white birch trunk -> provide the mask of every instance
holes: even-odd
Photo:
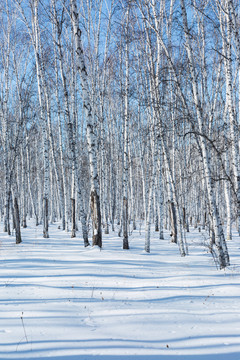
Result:
[[[151,222],[151,218],[153,206],[153,194],[155,186],[156,170],[157,147],[156,145],[155,124],[155,120],[154,118],[152,125],[151,123],[150,138],[151,149],[150,156],[151,154],[151,159],[149,159],[151,165],[150,166],[150,172],[149,187],[148,205],[146,217],[145,222],[145,251],[149,253],[150,253],[150,242]]]
[[[232,52],[231,48],[232,26],[230,3],[230,1],[227,1],[226,13],[227,29],[227,37],[226,42],[223,34],[223,48],[226,55],[224,59],[225,65],[226,87],[226,102],[229,116],[230,128],[231,147],[232,155],[232,165],[234,174],[234,178],[235,190],[237,197],[237,220],[238,232],[240,235],[240,179],[239,156],[239,134],[237,121],[234,106],[233,96],[232,73]]]
[[[61,116],[61,106],[59,96],[59,86],[58,81],[59,83],[57,56],[56,46],[54,46],[54,55],[55,77],[56,81],[55,86],[55,94],[57,105],[57,113],[58,135],[59,139],[60,161],[60,169],[59,173],[61,173],[62,186],[60,190],[60,195],[62,223],[62,230],[68,231],[68,209],[67,194],[66,179],[64,166],[63,143],[62,135]],[[56,15],[55,0],[53,0],[53,6],[55,22],[58,24],[53,25],[53,37],[55,42],[57,43],[56,27],[60,24],[57,22]]]
[[[32,187],[30,173],[31,167],[31,163],[29,147],[29,140],[28,135],[26,139],[26,144],[27,166],[27,174],[28,188],[28,192],[29,192],[32,209],[35,219],[35,223],[37,227],[39,225],[38,220],[38,216],[35,201],[34,203]]]
[[[44,182],[43,205],[43,238],[49,238],[48,227],[48,211],[49,189],[49,147],[47,129],[47,123],[45,114],[44,109],[44,92],[43,85],[42,81],[43,81],[42,61],[40,55],[39,36],[38,13],[38,4],[39,0],[33,0],[33,15],[32,13],[33,19],[32,18],[33,26],[33,37],[36,63],[36,67],[38,88],[38,94],[40,109],[40,118],[42,130],[43,139],[44,159]]]
[[[24,150],[23,147],[26,148],[25,140],[24,138],[23,145],[23,146],[21,148],[21,155],[22,159],[21,160],[22,170],[21,175],[22,173],[22,180],[21,178],[22,184],[22,192],[21,196],[22,200],[21,202],[22,214],[22,227],[25,228],[27,227],[27,223],[26,218],[27,214],[26,207],[26,187],[27,183],[26,174],[26,163],[25,148]]]
[[[231,197],[229,181],[227,179],[224,183],[224,187],[226,203],[227,222],[227,235],[226,239],[228,240],[232,240],[232,220],[231,207],[232,209],[231,202]],[[225,155],[226,171],[227,175],[229,175],[229,165],[228,150],[226,149]]]
[[[130,175],[130,182],[131,200],[131,210],[130,212],[133,223],[133,230],[136,230],[136,193],[134,180],[133,171],[133,160],[131,146],[129,149],[129,163],[130,169],[129,167]]]
[[[8,233],[9,236],[11,234],[10,227],[10,200],[11,186],[10,181],[9,158],[9,133],[8,114],[9,88],[9,79],[10,81],[9,72],[9,68],[10,46],[10,31],[11,27],[9,23],[9,17],[8,20],[8,28],[6,36],[7,37],[6,44],[6,50],[4,68],[4,79],[3,90],[2,117],[2,137],[3,153],[4,175],[4,203],[5,201],[4,208],[4,224],[3,231]]]
[[[129,4],[127,7],[126,17],[125,36],[125,74],[124,109],[124,144],[123,167],[123,215],[122,219],[123,229],[123,249],[129,249],[128,234],[128,220],[129,212],[128,205],[129,201],[128,198],[129,178],[128,180],[129,174],[129,33],[128,35],[129,29]]]
[[[161,145],[160,140],[159,142],[159,147],[158,166],[159,188],[159,239],[162,240],[164,239],[163,227],[164,213],[164,197],[163,192],[162,173],[162,169],[163,165]]]
[[[92,246],[96,245],[102,248],[102,240],[101,217],[100,205],[99,184],[99,178],[97,169],[96,142],[96,136],[94,132],[92,109],[89,92],[88,85],[88,76],[86,68],[81,39],[81,31],[79,27],[79,23],[77,5],[76,0],[71,0],[71,17],[72,21],[74,38],[75,42],[75,53],[77,66],[77,70],[79,71],[81,82],[83,101],[83,106],[85,113],[87,124],[87,136],[89,159],[90,163],[91,185],[91,209],[93,229],[93,241]]]

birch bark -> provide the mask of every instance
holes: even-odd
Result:
[[[38,94],[40,109],[40,118],[42,130],[43,137],[44,165],[44,183],[43,206],[43,238],[49,238],[48,225],[48,209],[49,187],[49,146],[47,130],[47,122],[45,114],[44,96],[43,73],[42,67],[43,65],[40,52],[41,52],[41,47],[39,43],[39,36],[38,13],[38,8],[39,0],[32,0],[32,22],[33,34],[29,27],[28,28],[32,39],[35,52],[36,67],[38,88]],[[25,22],[27,26],[27,21],[25,18]]]
[[[85,113],[87,124],[87,133],[88,149],[90,165],[91,183],[91,192],[90,196],[91,202],[91,210],[93,230],[93,239],[92,246],[96,245],[102,248],[102,239],[101,216],[100,204],[99,187],[99,178],[97,168],[97,161],[96,136],[94,131],[94,127],[92,111],[92,107],[90,99],[90,95],[88,87],[88,76],[83,52],[83,48],[81,38],[81,31],[79,27],[79,18],[76,0],[71,0],[71,17],[72,21],[74,38],[75,42],[75,52],[77,68],[79,72],[81,80],[82,93],[83,99],[83,106]]]
[[[220,24],[222,32],[223,46],[223,50],[226,56],[224,58],[225,67],[226,87],[226,102],[228,111],[230,126],[231,149],[232,155],[232,165],[234,174],[234,178],[235,190],[237,201],[237,220],[238,232],[240,235],[240,178],[239,155],[239,134],[237,121],[236,117],[236,113],[234,107],[232,77],[233,79],[232,68],[232,48],[231,44],[232,40],[232,29],[231,6],[231,2],[227,1],[225,10],[226,14],[227,30],[227,38],[225,39],[222,21],[221,20],[221,14],[220,17]],[[239,38],[236,44],[239,45]],[[239,49],[237,45],[237,49]],[[240,51],[239,54],[240,57]]]
[[[4,187],[5,191],[4,198],[4,224],[3,231],[8,233],[9,236],[11,234],[10,227],[10,197],[11,191],[9,161],[9,142],[10,144],[9,135],[8,111],[9,91],[10,91],[9,86],[10,77],[9,73],[10,69],[9,70],[10,62],[10,45],[11,45],[10,41],[11,25],[9,15],[8,6],[7,8],[8,17],[7,22],[7,26],[6,43],[4,47],[3,59],[4,75],[4,81],[2,85],[2,92],[3,96],[2,103],[2,136],[3,154],[4,176]]]
[[[123,167],[123,215],[122,219],[123,229],[123,249],[129,249],[128,234],[128,217],[129,213],[128,204],[128,193],[129,181],[128,177],[129,173],[129,6],[128,4],[126,14],[125,37],[125,79],[124,102],[124,144]]]

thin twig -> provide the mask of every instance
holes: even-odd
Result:
[[[22,314],[21,319],[24,332],[27,343],[29,342],[27,336],[25,327],[23,319],[23,311]]]

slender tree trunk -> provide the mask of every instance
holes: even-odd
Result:
[[[27,227],[27,223],[26,216],[27,218],[26,203],[26,179],[26,159],[25,148],[24,150],[22,146],[21,148],[21,153],[22,157],[21,162],[22,160],[22,194],[21,198],[22,198],[21,204],[22,210],[22,227],[25,228]],[[25,140],[24,138],[24,148],[26,147]]]
[[[159,152],[158,161],[159,173],[158,171],[159,177],[159,239],[162,240],[164,239],[163,227],[164,213],[164,196],[163,192],[162,173],[162,154],[161,145],[159,141]]]
[[[33,44],[35,52],[36,66],[37,77],[38,87],[38,93],[40,109],[40,117],[42,129],[43,140],[44,162],[44,184],[43,207],[43,238],[49,238],[48,227],[48,209],[49,187],[49,144],[47,130],[47,125],[44,102],[44,88],[43,84],[44,82],[43,71],[42,67],[43,65],[41,57],[41,47],[39,34],[38,15],[38,0],[34,0],[33,16],[33,27],[34,25],[33,34],[34,44]]]
[[[75,52],[77,67],[81,80],[82,91],[83,97],[83,106],[85,113],[87,124],[87,137],[89,158],[90,162],[91,194],[90,196],[91,200],[91,211],[93,230],[93,239],[92,246],[96,245],[102,248],[102,239],[101,216],[100,204],[99,191],[99,178],[97,169],[96,142],[96,136],[94,130],[94,126],[92,112],[92,108],[90,99],[88,85],[88,76],[86,68],[81,39],[81,31],[79,27],[78,11],[77,6],[76,0],[71,0],[71,16],[73,28],[74,37],[75,41]]]
[[[224,186],[226,203],[227,222],[227,240],[232,240],[232,225],[231,202],[231,198],[229,181],[228,180],[224,182]],[[229,174],[229,163],[228,154],[228,150],[226,149],[225,157],[226,163],[226,170],[228,176]]]
[[[19,209],[18,204],[17,197],[15,197],[14,200],[14,214],[15,226],[16,240],[16,244],[18,244],[22,242],[21,236],[20,223]]]
[[[76,237],[76,213],[75,198],[73,198],[71,199],[72,207],[72,232],[71,236],[72,238]]]
[[[125,38],[125,84],[124,107],[124,144],[123,167],[123,215],[122,219],[123,229],[123,249],[129,249],[128,234],[129,219],[128,218],[129,209],[128,192],[129,183],[128,179],[129,171],[129,44],[128,33],[129,11],[129,4],[127,7],[126,19]]]
[[[235,189],[237,200],[237,216],[238,232],[240,236],[240,178],[239,155],[239,143],[238,145],[239,137],[239,133],[235,110],[234,107],[233,95],[232,74],[232,52],[231,48],[232,26],[231,12],[230,5],[230,1],[228,0],[226,8],[227,28],[227,37],[226,41],[223,35],[223,49],[226,56],[224,57],[225,65],[226,89],[226,102],[229,116],[230,128],[231,147],[232,153],[232,164],[234,175],[234,179]],[[221,33],[223,34],[223,29]]]
[[[150,164],[150,171],[149,188],[148,207],[145,222],[145,251],[149,253],[150,253],[150,242],[151,222],[151,218],[153,207],[153,196],[155,186],[156,168],[156,162],[157,152],[155,128],[155,118],[152,122],[151,127],[150,134],[151,154],[150,152],[151,159],[149,159]]]
[[[43,236],[44,238],[48,238],[49,237],[48,232],[48,225],[49,221],[48,214],[49,207],[48,206],[48,198],[44,197],[46,198],[43,198]]]

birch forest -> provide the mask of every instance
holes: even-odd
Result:
[[[207,246],[221,269],[230,265],[227,244],[231,240],[233,226],[240,233],[240,176],[239,155],[240,89],[240,6],[237,0],[2,0],[0,6],[0,214],[5,233],[16,237],[16,243],[21,243],[21,228],[27,227],[30,217],[41,227],[43,238],[51,237],[50,223],[60,221],[59,231],[69,232],[69,237],[78,237],[83,246],[104,246],[104,234],[114,231],[122,238],[123,249],[128,249],[132,231],[141,227],[145,234],[145,252],[151,252],[150,242],[153,229],[159,233],[159,242],[164,241],[163,229],[171,230],[171,241],[179,247],[179,256],[189,255],[186,235],[193,227],[207,234]]]

